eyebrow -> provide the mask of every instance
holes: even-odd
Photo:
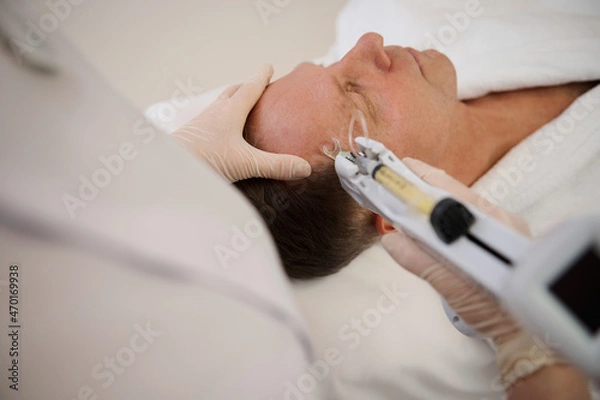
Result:
[[[331,75],[330,77],[339,94],[343,97],[345,98],[349,97],[347,92],[339,81],[335,76]]]
[[[339,81],[335,76],[331,75],[329,76],[331,81],[334,85],[339,95],[345,98],[347,97],[347,93],[340,82]],[[324,67],[323,65],[318,65],[310,61],[304,61],[297,65],[295,68],[297,68],[303,65],[309,65],[313,66]]]
[[[350,98],[347,91],[335,76],[330,75],[330,79],[334,85],[338,93],[341,97],[345,99],[349,99],[353,106],[359,108],[355,101]],[[368,113],[370,114],[372,118],[376,121],[376,117],[377,113],[376,108],[368,96],[364,96],[364,101],[366,104]],[[322,65],[318,65],[313,62],[309,61],[304,61],[299,64],[294,68],[304,65],[310,65],[314,66],[325,67]]]

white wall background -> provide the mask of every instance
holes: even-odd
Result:
[[[279,12],[268,15],[266,23],[257,9],[255,0],[76,0],[82,3],[73,7],[70,14],[59,26],[115,88],[140,108],[170,97],[177,87],[175,82],[190,79],[195,85],[207,90],[246,78],[262,63],[270,62],[274,65],[276,77],[285,74],[301,61],[324,55],[333,42],[335,17],[347,0],[264,0],[263,3],[273,5]],[[68,0],[34,0],[36,11],[39,15],[50,10],[47,2],[55,3]]]

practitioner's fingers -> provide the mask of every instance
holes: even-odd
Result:
[[[247,116],[263,93],[267,85],[268,85],[273,74],[273,67],[269,64],[264,64],[259,69],[251,78],[242,84],[232,97],[232,100],[235,102],[239,112]]]

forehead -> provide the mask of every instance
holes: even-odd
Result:
[[[331,138],[335,137],[341,139],[346,136],[350,117],[354,109],[351,102],[344,95],[341,87],[330,70],[313,65],[302,64],[289,74],[270,84],[252,112],[249,121],[253,144],[264,150],[277,153],[286,153],[302,156],[312,163],[319,162],[324,156],[321,149],[324,144],[331,148]]]

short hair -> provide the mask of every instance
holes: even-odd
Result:
[[[314,166],[311,177],[297,181],[281,181],[259,178],[255,178],[239,181],[234,184],[250,201],[259,212],[267,224],[276,244],[284,268],[289,278],[306,279],[333,274],[348,264],[360,253],[375,243],[379,236],[374,223],[374,214],[358,205],[342,188],[332,162],[328,162],[324,165]]]

